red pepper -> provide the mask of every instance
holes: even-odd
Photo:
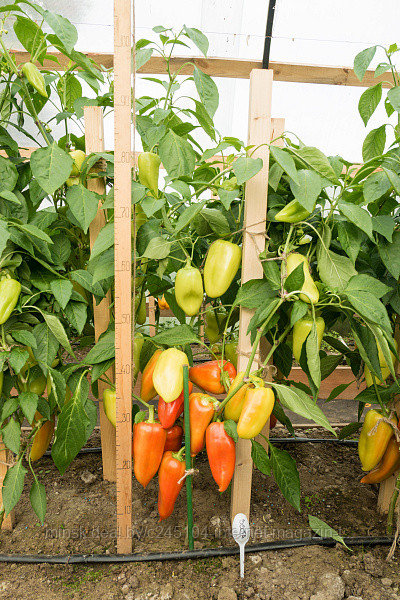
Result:
[[[183,428],[179,425],[174,425],[166,430],[166,440],[164,450],[164,452],[171,451],[176,452],[180,450],[182,445],[183,433]]]
[[[153,382],[153,375],[155,367],[162,350],[158,348],[148,362],[142,373],[141,386],[140,397],[146,402],[148,402],[155,397],[157,393],[154,387]]]
[[[221,372],[221,362],[223,361],[214,360],[189,368],[189,377],[192,382],[207,392],[214,394],[223,394],[230,386],[237,373],[233,364],[228,361],[224,361],[223,368],[223,372]],[[226,384],[226,389],[224,385],[224,379]]]
[[[168,518],[172,514],[176,500],[183,485],[183,481],[178,483],[185,473],[185,463],[180,453],[177,454],[167,450],[163,457],[159,471],[159,484],[158,505],[158,509],[161,521]]]
[[[172,427],[179,416],[183,413],[184,407],[184,392],[182,391],[178,398],[170,403],[166,403],[161,397],[159,398],[158,409],[158,417],[162,425],[166,430]],[[189,394],[191,393],[193,388],[193,384],[189,381]]]
[[[191,455],[192,457],[198,454],[204,447],[206,430],[214,416],[216,407],[218,403],[211,397],[201,393],[194,393],[190,395],[189,402],[190,436],[191,434]]]
[[[206,433],[206,448],[211,471],[214,479],[219,487],[219,492],[225,491],[229,485],[233,475],[235,467],[235,442],[225,430],[223,422],[213,422],[208,427]]]
[[[134,425],[133,446],[134,472],[137,480],[145,488],[157,472],[163,456],[167,433],[160,423],[152,422],[141,422]]]

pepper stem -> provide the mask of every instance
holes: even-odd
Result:
[[[149,415],[148,423],[154,423],[154,406],[150,405],[148,405]]]

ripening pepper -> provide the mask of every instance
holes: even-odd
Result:
[[[70,175],[70,177],[75,177],[79,176],[83,164],[86,158],[86,157],[85,153],[81,150],[78,149],[71,151],[69,153],[70,156],[73,160],[74,161]]]
[[[158,300],[158,306],[161,311],[165,310],[169,310],[170,308],[166,300],[164,294],[161,299],[160,297]]]
[[[313,326],[313,319],[307,316],[298,320],[293,327],[293,356],[299,364],[303,345]],[[325,328],[325,323],[323,317],[316,317],[316,323],[318,346],[320,349]]]
[[[116,391],[111,389],[105,389],[103,395],[103,408],[106,415],[111,424],[116,428]]]
[[[219,488],[219,492],[224,492],[228,487],[234,473],[236,453],[235,450],[235,442],[225,430],[223,422],[213,422],[208,427],[206,431],[206,450],[212,475]]]
[[[161,353],[156,363],[153,374],[153,384],[156,391],[163,399],[167,403],[174,401],[181,393],[183,389],[183,365],[189,365],[188,356],[182,351],[175,348],[169,348]]]
[[[237,245],[225,240],[217,240],[211,244],[208,251],[204,267],[204,285],[207,296],[211,298],[216,298],[222,296],[229,288],[239,268],[241,260],[241,248]]]
[[[376,483],[380,483],[386,480],[398,470],[400,469],[400,455],[399,444],[394,435],[390,440],[381,461],[375,469],[371,471],[361,479],[361,483],[371,484]]]
[[[311,275],[308,261],[306,257],[299,253],[294,252],[288,255],[286,263],[286,275],[289,276],[299,265],[303,264],[304,282],[301,291],[306,293],[300,294],[300,299],[307,303],[317,303],[319,299],[319,291]],[[285,269],[285,261],[282,261],[282,269]]]
[[[229,387],[232,381],[236,376],[236,370],[232,363],[223,360],[223,370],[221,370],[221,361],[217,360],[213,361],[208,361],[199,365],[194,366],[189,369],[189,377],[192,382],[207,392],[214,394],[223,394]]]
[[[180,452],[178,453],[168,451],[164,454],[159,471],[159,478],[158,510],[161,521],[168,518],[172,514],[176,500],[183,486],[183,478],[186,469],[184,460]]]
[[[0,325],[4,324],[8,320],[18,301],[20,295],[21,289],[21,285],[17,280],[7,277],[0,280]]]
[[[379,362],[381,368],[382,378],[380,381],[383,383],[387,378],[390,374],[390,369],[383,354],[382,350],[378,342],[377,342]],[[364,370],[364,374],[367,387],[373,386],[373,377],[369,368],[366,364]],[[392,360],[393,367],[395,362],[396,357],[392,352],[390,352]],[[397,342],[394,340],[396,348],[397,350]],[[376,378],[378,381],[379,379],[377,376]]]
[[[190,395],[189,402],[189,415],[190,425],[191,447],[191,455],[192,457],[198,454],[204,447],[206,429],[214,417],[215,411],[218,407],[218,402],[213,398],[207,395],[199,393],[194,393]]]
[[[183,413],[184,409],[184,391],[182,390],[181,394],[173,401],[167,404],[160,396],[158,404],[158,417],[162,425],[166,430],[172,427],[179,416]],[[189,394],[191,394],[193,388],[193,384],[189,380]]]
[[[206,310],[205,315],[205,334],[211,345],[219,341],[222,337],[225,325],[227,318],[227,314],[224,308],[220,307],[216,308],[210,308]]]
[[[234,366],[236,370],[237,368],[238,359],[237,348],[238,344],[235,342],[229,342],[225,344],[225,355],[229,362],[230,361]]]
[[[48,95],[46,89],[44,77],[37,67],[31,62],[27,62],[22,65],[22,71],[28,81],[36,91],[38,91],[43,97],[48,98]]]
[[[282,209],[275,215],[275,220],[280,222],[293,223],[297,223],[304,220],[308,218],[311,213],[304,208],[298,201],[294,199],[290,202]]]
[[[30,452],[30,459],[32,463],[40,459],[48,449],[54,432],[55,424],[55,418],[54,416],[49,420],[45,421],[37,431],[34,437]],[[38,411],[35,414],[34,422],[32,424],[32,428],[43,417]]]
[[[200,271],[195,267],[191,266],[189,260],[185,266],[177,272],[175,280],[175,295],[177,303],[187,316],[192,317],[198,313],[202,305],[204,292],[202,279]]]
[[[144,294],[142,295],[138,294],[135,298],[135,321],[138,325],[142,325],[146,322],[147,312],[146,299]]]
[[[266,424],[272,412],[274,404],[274,394],[271,388],[263,387],[256,387],[255,389],[247,389],[243,406],[237,426],[237,433],[240,438],[249,439],[256,437],[262,430]]]
[[[246,391],[253,385],[250,381],[242,386],[227,403],[224,410],[224,415],[227,420],[232,420],[238,423],[245,399]],[[228,393],[234,390],[243,380],[245,374],[243,370],[237,374],[230,387]],[[257,382],[257,385],[263,385],[263,380],[257,377],[253,377],[251,381]]]
[[[183,433],[183,428],[179,425],[174,425],[166,430],[166,440],[164,450],[164,452],[171,451],[176,452],[180,450],[182,445]]]
[[[138,174],[140,183],[149,189],[153,196],[157,198],[158,196],[158,182],[161,160],[159,156],[151,152],[142,152],[138,158]]]
[[[394,434],[393,428],[388,423],[381,421],[377,427],[375,433],[369,434],[375,427],[377,423],[383,416],[379,411],[372,409],[366,413],[358,444],[358,451],[363,471],[370,471],[376,467],[384,455],[389,442]],[[397,421],[393,416],[391,420],[396,428]]]
[[[156,363],[157,363],[158,359],[163,351],[158,348],[148,362],[142,373],[141,385],[140,396],[143,401],[148,402],[155,397],[157,393],[154,387],[153,380],[153,375]]]
[[[142,348],[144,343],[144,339],[143,335],[139,332],[135,331],[134,335],[133,350],[133,377],[136,378],[140,370],[140,356]]]
[[[145,488],[157,472],[163,456],[167,433],[160,423],[154,422],[151,417],[150,420],[134,424],[133,439],[133,449],[134,471],[135,476],[139,483]]]

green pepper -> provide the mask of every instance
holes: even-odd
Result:
[[[31,62],[28,62],[22,65],[22,71],[26,78],[33,88],[37,90],[43,97],[48,98],[48,95],[46,89],[44,77],[37,67]]]
[[[226,359],[232,363],[235,367],[236,370],[237,368],[238,359],[237,348],[238,344],[235,342],[227,342],[225,346],[225,353]]]
[[[146,308],[146,299],[144,295],[144,293],[141,297],[139,293],[135,299],[135,319],[137,324],[142,325],[146,322],[147,311]]]
[[[296,223],[304,220],[308,218],[311,213],[304,208],[297,200],[292,200],[282,209],[275,215],[275,220],[281,222],[292,223]]]
[[[5,278],[0,281],[0,325],[4,324],[8,320],[18,301],[20,295],[21,289],[21,284],[17,281],[13,279],[9,278]]]
[[[138,158],[138,174],[140,183],[149,189],[154,197],[158,198],[158,182],[161,159],[155,153],[149,152],[142,152]]]
[[[142,348],[144,343],[144,339],[143,335],[139,332],[135,332],[134,336],[133,351],[133,376],[135,379],[140,370],[140,356]]]
[[[72,158],[74,162],[72,168],[70,175],[70,177],[78,177],[81,171],[82,166],[86,158],[86,157],[85,153],[81,150],[77,149],[69,152],[70,157]]]
[[[303,345],[313,326],[313,318],[306,316],[296,322],[293,327],[293,354],[297,362],[300,363],[300,359]],[[318,344],[318,348],[320,349],[325,328],[325,323],[323,317],[316,317],[316,324]]]
[[[105,389],[103,395],[103,408],[106,415],[111,424],[116,428],[116,391],[112,389]]]
[[[214,344],[222,338],[223,333],[227,317],[226,311],[222,307],[214,309],[212,308],[206,310],[205,315],[205,329],[204,327],[205,334],[211,344]]]
[[[303,265],[304,282],[300,291],[304,292],[299,295],[301,301],[311,304],[310,303],[314,304],[318,302],[319,298],[319,291],[311,275],[309,263],[307,257],[299,253],[294,252],[289,254],[286,260],[286,266],[284,261],[282,261],[282,273],[286,267],[286,276],[289,276],[299,265]]]
[[[137,233],[139,229],[143,224],[147,222],[148,218],[143,209],[139,204],[135,204],[135,217],[136,233]],[[133,235],[133,213],[132,215],[132,237]]]
[[[28,377],[28,382],[26,383],[22,382],[21,377],[18,378],[21,391],[34,393],[40,396],[43,394],[47,384],[47,379],[43,374],[31,381]]]
[[[237,245],[225,240],[216,240],[209,248],[204,268],[204,282],[206,294],[211,298],[216,298],[222,296],[229,288],[239,268],[241,260],[241,248]]]
[[[175,295],[177,303],[187,316],[191,317],[197,314],[201,307],[203,300],[203,284],[200,271],[196,268],[191,266],[189,260],[185,266],[177,272],[175,282]]]

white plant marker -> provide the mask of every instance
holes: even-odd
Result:
[[[249,539],[250,535],[250,528],[248,520],[245,514],[239,513],[234,516],[232,527],[232,533],[233,537],[239,546],[240,550],[240,574],[241,578],[244,578],[244,568],[245,550],[245,546]]]

